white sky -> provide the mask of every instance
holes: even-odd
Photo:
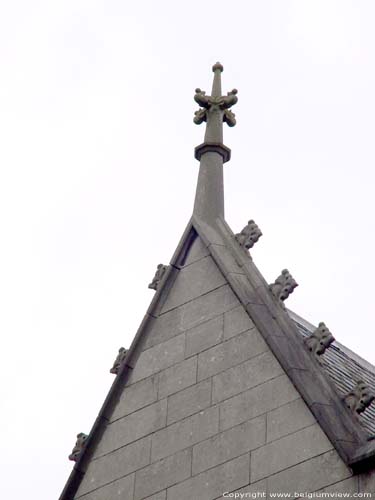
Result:
[[[226,218],[234,231],[238,231],[252,217],[265,234],[253,250],[254,261],[270,282],[287,266],[300,285],[286,305],[315,324],[324,320],[339,341],[374,363],[375,349],[373,315],[375,234],[374,228],[375,2],[322,0],[201,2],[86,0],[4,2],[0,5],[0,150],[1,176],[0,317],[2,337],[0,497],[6,499],[54,500],[58,497],[74,464],[67,459],[79,431],[89,432],[114,376],[108,373],[120,345],[129,346],[153,293],[147,287],[159,262],[168,263],[191,214],[198,168],[192,149],[202,141],[204,128],[193,125],[195,87],[211,90],[211,65],[219,59],[224,65],[223,91],[238,87],[237,127],[225,131],[225,142],[232,150],[232,161],[225,166]]]

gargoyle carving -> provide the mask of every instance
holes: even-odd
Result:
[[[355,414],[359,414],[365,411],[370,405],[375,398],[375,396],[367,384],[363,381],[359,381],[355,387],[345,396],[344,401],[347,407]]]
[[[159,284],[163,277],[167,268],[168,267],[162,264],[157,265],[157,269],[154,277],[152,281],[148,286],[148,288],[156,290],[158,289]]]
[[[298,285],[297,283],[287,269],[284,269],[281,274],[276,280],[273,284],[269,285],[269,287],[274,296],[279,302],[279,303],[283,305],[283,300],[284,302]]]
[[[117,375],[122,364],[127,354],[128,350],[123,347],[122,346],[119,350],[118,354],[112,367],[110,370],[110,373],[115,374]]]
[[[204,121],[207,121],[207,115],[208,111],[215,108],[219,110],[223,111],[223,121],[227,123],[232,128],[236,123],[235,115],[229,108],[236,104],[238,102],[237,89],[233,89],[232,91],[228,92],[226,96],[207,96],[205,91],[202,91],[199,87],[195,91],[194,99],[201,107],[197,112],[196,110],[193,123],[200,124]]]
[[[88,435],[87,435],[83,433],[79,433],[77,436],[77,440],[73,449],[70,455],[69,456],[69,460],[74,461],[76,462],[78,459],[85,446],[86,440],[87,442]]]
[[[308,348],[313,354],[319,363],[322,363],[320,356],[322,355],[335,339],[328,328],[326,326],[324,322],[320,322],[317,329],[309,337],[304,340]]]
[[[235,235],[236,239],[241,246],[248,249],[252,248],[262,235],[262,232],[254,221],[255,220],[249,220],[247,225],[243,228],[241,232]]]

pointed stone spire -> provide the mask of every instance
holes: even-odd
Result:
[[[195,158],[200,161],[200,167],[194,209],[194,215],[212,224],[218,217],[224,217],[223,163],[230,160],[230,149],[223,144],[223,124],[224,120],[229,126],[234,126],[236,122],[234,113],[229,109],[238,102],[236,88],[222,96],[221,85],[221,74],[223,67],[220,63],[216,63],[213,67],[214,76],[211,96],[207,96],[205,92],[197,87],[194,99],[201,107],[195,114],[194,122],[200,125],[203,121],[207,122],[204,142],[195,148]]]

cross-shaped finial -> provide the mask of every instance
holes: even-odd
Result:
[[[196,89],[194,99],[201,107],[195,112],[194,123],[199,124],[205,121],[207,123],[204,143],[196,148],[196,158],[200,160],[201,155],[206,152],[211,151],[218,152],[223,157],[223,161],[228,161],[230,157],[230,150],[223,145],[223,136],[222,123],[225,122],[232,128],[236,123],[235,114],[229,109],[238,102],[236,88],[226,94],[226,96],[221,95],[221,74],[223,67],[218,61],[213,67],[214,77],[211,95],[209,96],[199,88]]]

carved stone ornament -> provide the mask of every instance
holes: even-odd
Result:
[[[157,269],[154,277],[152,281],[148,286],[148,288],[156,290],[158,289],[159,284],[163,277],[167,268],[168,267],[162,264],[157,265]]]
[[[269,285],[269,287],[274,296],[281,304],[285,301],[298,285],[297,283],[287,269],[284,269],[281,274],[276,280],[273,284]]]
[[[320,357],[332,343],[335,339],[330,331],[326,326],[324,322],[320,322],[317,329],[312,333],[310,337],[304,339],[305,343],[308,348],[313,354],[320,364],[322,359]]]
[[[74,461],[76,462],[78,459],[85,446],[85,444],[89,436],[83,433],[79,433],[77,436],[77,440],[75,445],[70,455],[69,456],[69,460]]]
[[[355,387],[345,396],[344,401],[348,408],[355,414],[359,414],[365,411],[370,405],[375,398],[375,396],[372,392],[368,385],[364,381],[359,381]]]
[[[119,350],[118,354],[112,367],[110,370],[110,373],[115,374],[117,375],[124,360],[127,354],[128,350],[123,347],[122,346]]]
[[[262,235],[262,233],[257,224],[253,220],[249,220],[247,225],[243,228],[241,232],[235,235],[236,239],[241,246],[247,249],[252,248]]]
[[[202,107],[195,112],[194,121],[195,124],[200,124],[205,121],[207,121],[207,115],[209,110],[215,107],[223,111],[223,121],[227,123],[231,127],[236,125],[235,115],[229,108],[237,103],[238,99],[236,95],[238,91],[235,89],[227,93],[227,96],[207,96],[205,91],[202,91],[199,87],[195,91],[194,100]]]

